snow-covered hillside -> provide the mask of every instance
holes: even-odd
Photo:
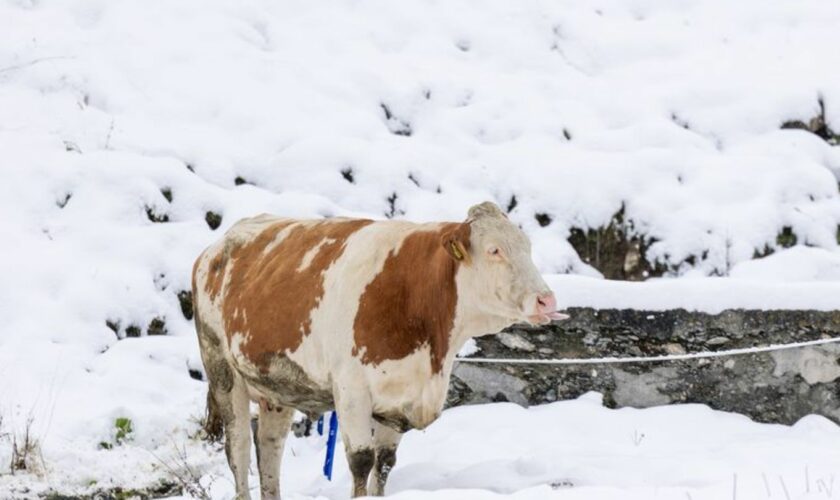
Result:
[[[694,306],[714,310],[729,306],[836,308],[840,303],[840,254],[838,250],[840,152],[829,129],[840,130],[840,79],[836,51],[840,38],[840,3],[819,0],[767,2],[633,0],[573,1],[345,1],[187,0],[175,2],[134,2],[126,0],[0,0],[0,277],[0,465],[9,461],[9,439],[22,431],[30,415],[44,458],[40,475],[0,476],[0,487],[81,491],[116,485],[142,485],[164,474],[154,456],[195,431],[203,409],[204,385],[188,374],[201,369],[185,297],[193,258],[239,218],[261,212],[316,217],[343,215],[461,220],[469,205],[489,198],[504,206],[533,239],[536,262],[544,272],[589,275],[551,278],[564,305]],[[625,286],[603,283],[567,241],[572,230],[605,227],[618,212],[631,232],[646,240],[647,258],[682,276],[674,282]],[[188,441],[196,467],[223,472],[222,457]],[[122,416],[132,420],[131,440],[108,451],[97,447],[115,441],[114,421]],[[544,474],[565,477],[586,443]],[[822,124],[818,134],[781,126],[792,121]],[[758,261],[750,258],[793,242],[803,245]],[[420,436],[404,462],[424,461]],[[404,487],[439,488],[464,486],[443,480]],[[617,485],[582,473],[592,487]],[[652,476],[650,486],[677,486]],[[509,491],[480,481],[468,486]],[[418,473],[444,473],[418,465]],[[736,277],[692,279],[714,274]]]

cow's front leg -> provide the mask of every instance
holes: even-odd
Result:
[[[402,434],[391,428],[376,422],[374,424],[374,441],[375,459],[373,468],[368,487],[368,494],[372,496],[383,496],[388,477],[396,462],[396,453]]]
[[[367,482],[375,460],[375,453],[373,439],[373,431],[372,406],[369,391],[365,388],[346,389],[336,393],[336,410],[338,414],[340,431],[353,481],[351,496],[356,497],[367,495]]]

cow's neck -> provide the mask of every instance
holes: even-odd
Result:
[[[469,339],[483,335],[494,334],[511,325],[512,321],[506,318],[486,313],[476,305],[465,298],[473,295],[466,292],[472,284],[466,282],[463,276],[457,275],[455,279],[458,300],[456,308],[456,315],[453,329],[449,335],[446,362],[446,373],[450,372],[457,354]]]

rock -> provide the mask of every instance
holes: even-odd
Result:
[[[207,211],[205,215],[205,221],[211,230],[216,230],[221,225],[222,221],[222,216],[219,214],[211,211]]]
[[[453,375],[462,381],[474,392],[482,393],[491,400],[497,401],[500,394],[508,401],[527,406],[528,402],[523,393],[528,384],[522,379],[488,368],[481,367],[465,363],[458,363],[453,370]]]
[[[504,332],[497,335],[498,340],[505,346],[513,350],[519,350],[527,352],[533,352],[536,348],[534,344],[516,334]]]
[[[681,355],[686,353],[685,349],[682,345],[675,343],[668,343],[663,346],[663,351],[668,355]]]
[[[705,342],[707,344],[705,345],[714,346],[719,346],[725,344],[729,342],[729,338],[721,336],[717,336],[712,338]]]
[[[188,290],[183,290],[179,292],[178,291],[177,296],[182,313],[187,320],[192,320],[194,316],[192,291]]]
[[[794,349],[771,352],[776,365],[773,372],[774,376],[779,377],[787,373],[799,374],[809,385],[832,382],[840,377],[840,366],[838,362],[840,358],[840,348],[835,343],[812,349]]]
[[[166,325],[164,319],[160,317],[154,317],[150,322],[147,328],[147,335],[153,336],[154,335],[166,335],[167,333]]]
[[[659,388],[665,381],[676,376],[676,368],[669,367],[667,368],[657,368],[648,373],[639,375],[626,372],[619,369],[614,371],[616,387],[613,397],[616,403],[622,406],[630,406],[640,408],[662,405],[672,402],[668,396],[660,392]]]

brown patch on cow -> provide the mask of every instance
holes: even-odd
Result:
[[[323,295],[323,274],[343,253],[347,238],[373,221],[368,220],[348,219],[316,222],[312,224],[302,224],[291,221],[279,222],[268,227],[253,240],[242,244],[232,250],[230,256],[230,278],[225,290],[222,308],[228,342],[234,333],[245,334],[246,340],[240,347],[242,354],[266,372],[274,354],[296,350],[305,336],[310,333],[311,311],[318,306]],[[320,244],[320,248],[306,268],[298,271],[300,265],[308,251]],[[279,244],[273,243],[279,232],[290,225],[289,232]]]
[[[227,261],[227,257],[223,251],[212,258],[209,264],[205,284],[205,291],[213,301],[216,298],[220,292],[224,279],[225,270]]]
[[[224,284],[225,275],[230,257],[234,250],[238,248],[241,244],[233,240],[229,239],[224,242],[222,250],[212,257],[209,263],[204,289],[213,302],[221,291]],[[265,230],[271,232],[275,235],[280,231],[291,223],[291,221],[284,221],[273,224]]]
[[[406,237],[398,251],[392,251],[387,258],[380,273],[367,286],[361,297],[357,314],[354,321],[354,355],[362,354],[361,361],[366,364],[377,364],[387,360],[403,359],[426,344],[430,347],[432,373],[440,373],[449,347],[449,336],[454,324],[457,296],[455,277],[458,267],[466,259],[457,259],[450,255],[447,247],[452,235],[457,235],[457,241],[466,242],[464,251],[468,251],[470,229],[468,223],[448,223],[435,231],[418,231]]]

